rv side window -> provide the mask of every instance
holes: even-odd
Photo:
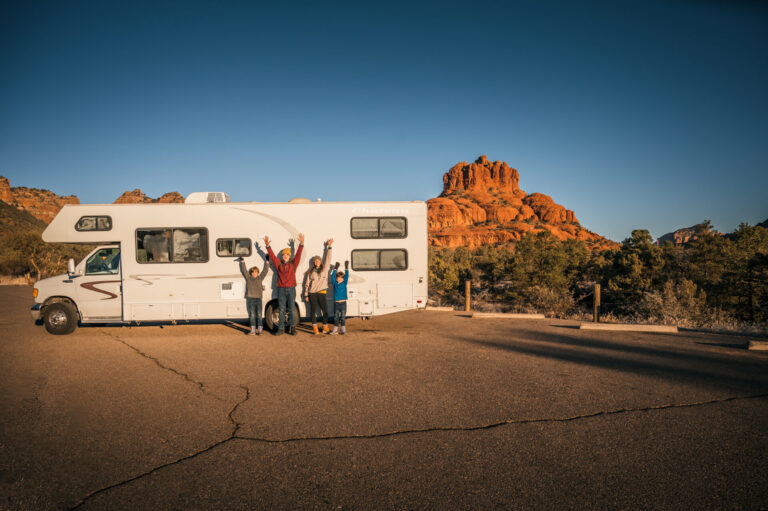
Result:
[[[109,231],[112,227],[111,217],[107,216],[83,216],[77,221],[75,228],[78,231]]]
[[[407,237],[407,222],[405,217],[357,217],[351,219],[351,238],[356,239],[402,238]]]
[[[136,229],[137,262],[141,263],[188,262],[208,262],[208,241],[207,230],[203,228],[178,228],[174,229],[166,228],[164,229]]]
[[[216,248],[217,256],[223,257],[240,256],[247,257],[251,255],[251,240],[248,238],[234,239],[231,238],[227,239],[217,239],[216,244]]]
[[[356,271],[398,271],[407,270],[408,266],[407,250],[399,249],[373,249],[371,250],[353,250],[351,255],[352,269]]]
[[[200,228],[178,228],[173,230],[173,262],[206,262],[208,259],[207,246],[208,248],[207,235],[207,230]]]

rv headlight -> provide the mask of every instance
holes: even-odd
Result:
[[[36,299],[38,296],[38,292],[39,292],[37,288],[33,288],[33,299]]]

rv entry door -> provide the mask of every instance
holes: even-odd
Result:
[[[76,279],[77,286],[77,304],[84,322],[95,322],[118,321],[122,320],[122,304],[120,254],[120,247],[101,247],[91,254],[86,261],[84,275]]]

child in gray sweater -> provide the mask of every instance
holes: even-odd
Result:
[[[262,334],[263,328],[262,310],[263,280],[269,272],[269,261],[266,259],[263,268],[260,273],[258,268],[254,266],[247,271],[242,257],[238,258],[240,270],[246,280],[246,291],[245,295],[247,308],[251,327],[249,335]],[[258,324],[258,332],[256,329]]]

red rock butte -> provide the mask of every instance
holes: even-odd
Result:
[[[521,239],[526,233],[547,231],[560,240],[576,239],[584,242],[591,248],[614,248],[615,243],[582,227],[576,218],[574,212],[554,202],[551,197],[540,193],[527,194],[519,188],[519,172],[505,162],[497,161],[491,162],[483,154],[474,163],[460,162],[443,175],[443,190],[439,197],[428,200],[428,224],[430,244],[439,247],[465,247],[476,248],[482,245],[509,245]]]

